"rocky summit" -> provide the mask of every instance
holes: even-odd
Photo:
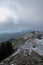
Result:
[[[32,31],[31,33],[27,34],[26,34],[23,36],[16,39],[11,40],[13,41],[9,40],[12,45],[13,49],[13,53],[9,56],[1,61],[0,64],[1,65],[43,65],[43,34],[38,32],[33,33]]]

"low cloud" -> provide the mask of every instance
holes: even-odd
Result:
[[[10,31],[11,33],[11,31],[15,32],[25,30],[42,30],[43,26],[42,22],[43,24],[43,0],[9,0],[5,1],[7,0],[2,1],[4,0],[0,1],[0,31]]]

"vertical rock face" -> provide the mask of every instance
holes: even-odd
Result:
[[[4,43],[0,43],[1,44],[0,47],[0,61],[6,58],[12,54],[13,50],[12,44],[8,41]]]

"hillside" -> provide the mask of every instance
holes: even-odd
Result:
[[[43,33],[39,32],[35,32],[33,33],[32,31],[31,33],[25,34],[25,35],[15,39],[10,39],[9,41],[12,45],[14,51],[13,52],[13,53],[2,61],[1,60],[0,65],[43,65]]]

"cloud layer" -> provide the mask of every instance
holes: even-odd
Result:
[[[39,30],[43,31],[42,27],[43,29],[43,0],[0,0],[0,31],[14,32],[16,32],[24,30]]]

